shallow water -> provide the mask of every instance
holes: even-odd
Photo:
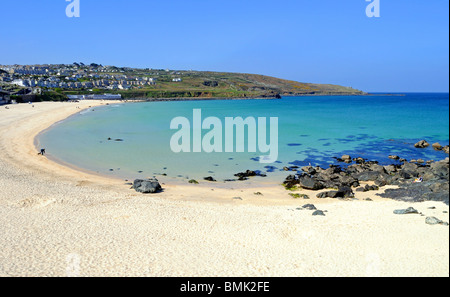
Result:
[[[414,143],[422,139],[448,146],[449,140],[449,94],[406,94],[406,96],[348,96],[286,97],[280,100],[231,100],[133,103],[104,106],[82,112],[54,126],[40,135],[38,141],[51,157],[92,171],[127,179],[165,174],[170,177],[202,179],[207,176],[212,176],[219,180],[234,178],[234,174],[249,169],[268,173],[267,180],[282,180],[284,166],[324,165],[337,164],[333,157],[339,157],[344,154],[378,161],[383,164],[394,163],[387,156],[394,154],[407,159],[441,160],[449,155],[431,149],[414,149]],[[272,164],[261,164],[258,159],[262,152],[250,153],[175,153],[170,148],[170,139],[177,130],[170,130],[170,123],[173,118],[181,116],[193,120],[193,109],[202,109],[202,118],[216,117],[224,121],[225,117],[279,117],[279,160]]]

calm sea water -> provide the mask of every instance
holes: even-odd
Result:
[[[57,124],[39,136],[38,142],[52,158],[96,172],[131,180],[137,178],[164,174],[182,180],[189,178],[201,179],[207,176],[212,176],[219,180],[234,178],[234,174],[249,169],[268,173],[266,180],[280,181],[287,175],[283,171],[283,166],[326,165],[337,163],[333,158],[344,154],[378,161],[383,164],[394,163],[387,157],[393,153],[407,159],[441,160],[449,155],[429,149],[419,150],[414,148],[414,143],[424,138],[431,143],[439,142],[443,145],[449,145],[449,94],[406,94],[406,96],[374,96],[354,97],[350,96],[286,97],[280,100],[237,100],[133,103],[112,105],[90,109]],[[201,109],[203,119],[212,116],[222,120],[226,117],[279,117],[279,158],[275,164],[259,164],[258,158],[262,153],[173,153],[170,147],[170,140],[175,131],[169,129],[172,118],[182,116],[192,120],[194,109]],[[113,141],[120,138],[124,141]]]

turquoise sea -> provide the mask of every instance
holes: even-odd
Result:
[[[288,166],[321,165],[338,164],[334,157],[340,157],[345,154],[379,161],[382,165],[395,163],[387,157],[394,154],[406,159],[441,160],[449,155],[431,149],[416,149],[413,144],[425,138],[430,143],[439,142],[443,145],[449,145],[449,94],[431,93],[398,95],[286,97],[275,100],[226,100],[131,103],[103,106],[84,111],[53,126],[38,137],[38,145],[45,149],[51,158],[102,174],[129,179],[166,175],[183,182],[187,179],[201,180],[210,175],[220,181],[234,178],[234,174],[247,170],[260,170],[268,175],[264,180],[281,182],[287,174],[282,168]],[[202,118],[216,117],[224,121],[225,117],[278,117],[279,141],[279,160],[272,164],[261,164],[258,157],[267,154],[255,153],[174,153],[170,146],[170,139],[176,131],[169,128],[174,117],[187,117],[192,123],[193,109],[202,109]]]

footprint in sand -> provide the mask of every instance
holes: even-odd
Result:
[[[56,203],[56,199],[43,197],[37,195],[32,197],[23,200],[19,202],[19,206],[22,208],[43,208],[48,206],[54,203]]]

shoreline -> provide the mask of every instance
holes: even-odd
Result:
[[[375,93],[353,94],[343,94],[333,93],[331,94],[280,94],[281,98],[274,96],[266,96],[244,97],[162,97],[156,98],[150,97],[146,97],[130,99],[124,98],[116,100],[113,99],[109,102],[125,103],[129,103],[136,102],[134,103],[145,102],[169,102],[192,101],[216,101],[225,100],[223,101],[234,100],[238,101],[245,100],[281,100],[285,97],[316,97],[320,96],[343,97],[349,96],[354,97],[381,96],[405,96],[405,94]],[[94,101],[105,101],[102,99],[86,99],[87,102],[89,100]],[[79,103],[85,100],[77,100]]]
[[[66,276],[67,255],[79,255],[81,264],[80,276],[449,276],[449,236],[447,227],[425,225],[425,218],[418,215],[398,216],[393,214],[394,210],[413,206],[426,215],[448,221],[449,206],[439,202],[401,202],[374,196],[378,192],[356,193],[359,200],[311,199],[293,199],[283,187],[258,187],[249,182],[234,184],[232,189],[216,187],[213,182],[200,185],[165,185],[163,194],[142,195],[131,190],[122,181],[78,171],[37,155],[34,139],[43,130],[79,111],[75,106],[86,107],[108,101],[73,103],[36,103],[34,108],[27,104],[10,106],[9,110],[0,109],[0,148],[4,152],[0,157],[0,230],[2,232],[0,258],[0,276]],[[313,204],[319,209],[326,211],[326,217],[314,217],[310,211],[301,208],[306,204]],[[318,192],[311,192],[311,198]],[[262,196],[254,194],[261,191]]]

